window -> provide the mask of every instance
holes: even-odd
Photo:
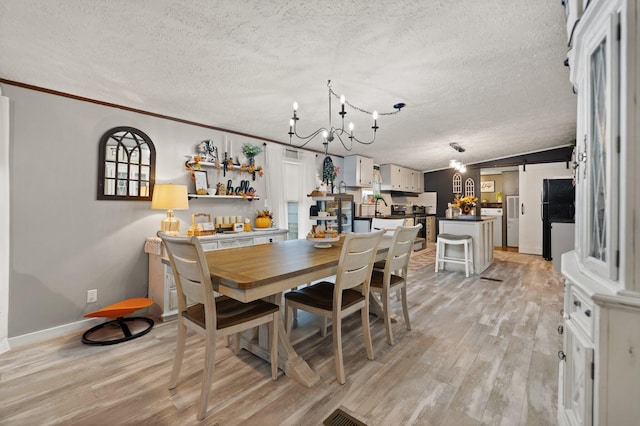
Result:
[[[130,127],[116,127],[106,132],[101,138],[99,146],[98,184],[97,199],[102,200],[151,200],[155,178],[155,148],[149,137],[141,131]]]
[[[299,210],[298,202],[289,201],[287,204],[288,228],[288,239],[298,239],[298,227],[299,222],[298,217],[298,208]]]

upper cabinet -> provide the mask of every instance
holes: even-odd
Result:
[[[424,182],[424,174],[419,171],[392,164],[385,164],[380,166],[380,170],[382,177],[382,189],[385,190],[409,192],[413,192],[418,193],[423,192]]]
[[[344,180],[346,185],[350,187],[360,187],[371,188],[373,184],[374,163],[372,158],[355,155],[344,157]]]
[[[635,181],[631,174],[624,180],[624,174],[634,170],[621,162],[622,151],[632,150],[635,143],[634,112],[634,101],[627,91],[633,89],[636,82],[627,80],[631,75],[623,68],[632,64],[625,55],[631,49],[625,49],[620,37],[627,29],[622,20],[628,19],[621,2],[612,9],[607,1],[592,2],[575,28],[574,43],[576,66],[571,70],[577,90],[578,111],[575,159],[577,244],[576,255],[587,273],[609,286],[614,291],[639,289],[633,281],[622,277],[620,269],[626,262],[621,256],[622,231],[625,223],[631,224],[632,212],[628,204],[634,197],[633,186],[625,183]]]

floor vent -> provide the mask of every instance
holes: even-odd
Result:
[[[323,425],[328,426],[366,426],[366,424],[356,419],[350,415],[346,413],[341,409],[336,409],[328,418],[324,420]]]
[[[479,277],[484,280],[488,280],[498,282],[504,282],[502,281],[504,280],[495,278],[487,277]]]

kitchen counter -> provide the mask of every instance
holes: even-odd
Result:
[[[459,218],[449,219],[440,217],[438,218],[440,234],[444,233],[456,235],[468,235],[472,237],[473,241],[472,245],[473,251],[473,274],[480,274],[492,264],[494,256],[493,228],[495,217],[489,216],[472,216],[469,218]],[[446,256],[464,257],[463,245],[447,245],[446,252]],[[444,262],[444,270],[464,271],[464,265],[458,264],[453,264]]]
[[[479,222],[485,220],[493,220],[493,218],[489,219],[491,217],[483,216],[478,216],[471,215],[467,216],[459,216],[454,218],[438,217],[437,216],[438,221],[453,221],[474,222]]]
[[[368,215],[362,215],[360,216],[355,216],[354,219],[359,220],[370,220],[374,218],[387,219],[400,219],[413,218],[413,215],[382,215],[378,216]]]

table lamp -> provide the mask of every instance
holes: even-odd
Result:
[[[168,235],[175,236],[179,236],[180,221],[174,217],[173,210],[183,210],[189,208],[187,190],[186,185],[162,184],[156,184],[154,187],[151,206],[151,209],[156,209],[167,210],[167,216],[161,222],[161,230]]]

